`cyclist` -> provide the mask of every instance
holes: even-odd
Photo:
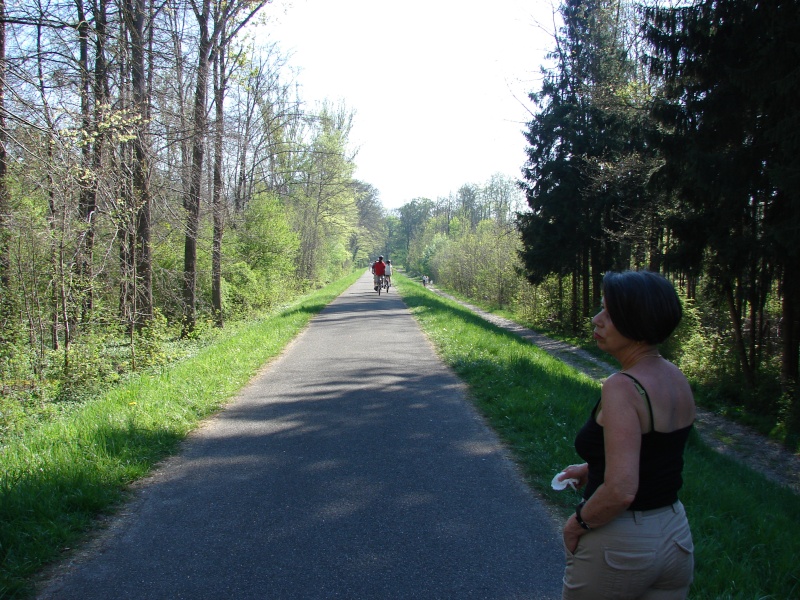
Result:
[[[376,292],[379,288],[380,278],[385,275],[386,263],[384,262],[382,254],[377,261],[373,263],[371,268],[374,278],[374,288]]]
[[[386,264],[385,273],[386,280],[388,285],[387,284],[387,288],[392,285],[391,284],[391,278],[393,269],[392,265],[391,260],[387,260]]]

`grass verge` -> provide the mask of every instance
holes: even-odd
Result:
[[[214,343],[158,375],[142,375],[54,422],[46,423],[0,448],[0,598],[22,598],[32,593],[32,578],[44,565],[58,559],[63,549],[79,542],[86,535],[99,515],[111,513],[125,497],[126,485],[146,475],[156,463],[174,452],[187,433],[228,401],[318,313],[362,274],[362,270],[307,296],[278,313],[261,320],[231,326],[223,331]]]
[[[549,502],[563,510],[565,519],[579,499],[575,491],[555,492],[550,489],[551,477],[564,466],[579,461],[572,442],[599,395],[600,385],[516,336],[490,324],[457,303],[444,299],[403,277],[393,278],[402,296],[442,357],[468,385],[476,404],[513,453],[530,482]],[[695,579],[690,596],[693,600],[760,599],[780,600],[800,597],[800,539],[793,531],[800,518],[800,497],[708,448],[695,432],[687,448],[682,499],[687,508],[695,543]]]

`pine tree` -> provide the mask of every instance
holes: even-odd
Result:
[[[659,187],[675,191],[678,203],[669,225],[676,239],[667,259],[684,269],[706,273],[713,288],[728,307],[739,364],[745,385],[751,390],[757,386],[764,306],[777,276],[783,296],[784,376],[792,387],[797,380],[798,338],[798,248],[789,231],[797,232],[800,214],[798,203],[798,124],[796,102],[798,87],[798,4],[784,1],[725,0],[701,2],[687,7],[646,10],[647,37],[652,47],[651,70],[664,81],[664,94],[654,106],[653,114],[663,126],[664,135],[657,141],[666,161],[657,178]]]
[[[568,0],[561,8],[564,25],[556,39],[556,50],[549,56],[555,60],[555,67],[545,72],[541,91],[530,96],[540,109],[531,122],[525,136],[529,144],[524,187],[531,212],[520,215],[519,226],[524,244],[522,255],[529,281],[537,284],[550,274],[571,277],[573,300],[572,328],[577,329],[580,316],[587,317],[599,298],[599,283],[603,269],[627,267],[630,253],[619,253],[611,235],[619,232],[631,219],[629,215],[644,192],[643,179],[638,179],[631,189],[617,187],[618,165],[626,163],[631,155],[643,150],[643,130],[634,110],[629,107],[629,87],[635,76],[634,64],[629,58],[628,21],[624,16],[622,3],[612,0]]]

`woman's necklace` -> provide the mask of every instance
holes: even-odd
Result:
[[[661,357],[660,353],[657,352],[655,353],[644,354],[637,358],[635,362],[628,367],[627,368],[623,368],[620,372],[624,373],[635,366],[643,359],[649,357]]]

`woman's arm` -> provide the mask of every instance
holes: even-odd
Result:
[[[630,383],[621,378],[611,377],[604,383],[602,391],[601,411],[597,414],[598,423],[603,426],[606,465],[603,483],[580,510],[583,522],[591,528],[597,528],[609,522],[628,508],[634,499],[638,488],[639,460],[642,429],[636,402],[641,403],[641,398]],[[589,531],[580,525],[574,514],[567,522],[564,529],[565,544],[570,551],[575,551],[579,537]]]

